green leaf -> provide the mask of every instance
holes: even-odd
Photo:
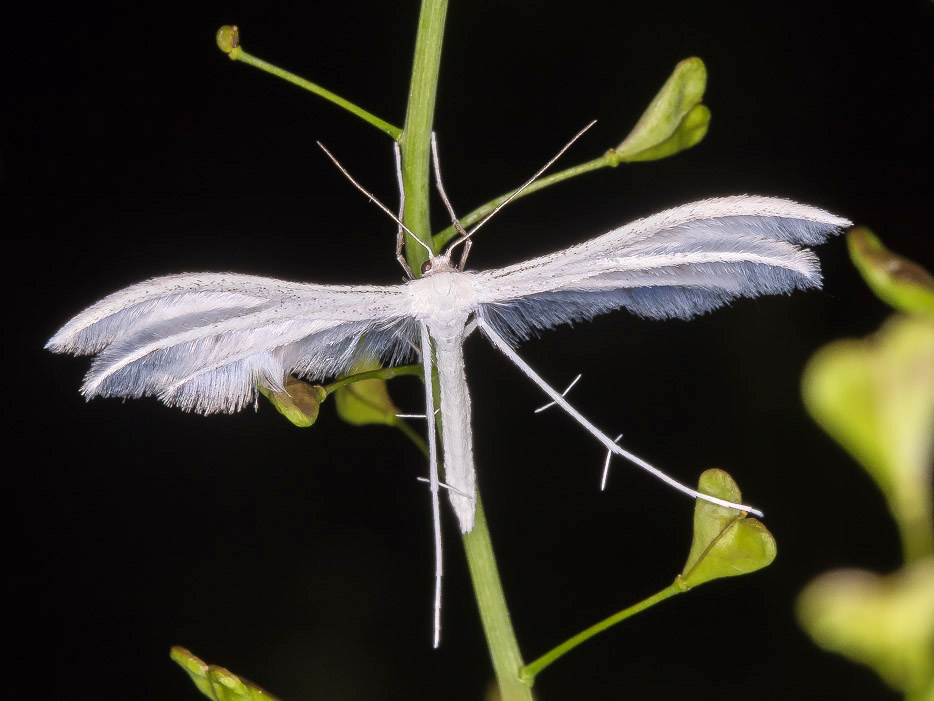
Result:
[[[886,249],[878,237],[866,227],[856,227],[849,232],[846,238],[850,256],[855,266],[876,296],[898,310],[934,320],[934,276],[916,263]]]
[[[796,611],[800,624],[819,646],[871,667],[896,689],[927,699],[934,698],[928,694],[934,693],[934,558],[927,558],[913,563],[894,575],[882,577],[866,571],[846,570],[828,573],[811,582],[797,600]]]
[[[709,109],[700,103],[706,87],[707,71],[701,59],[694,57],[680,62],[627,137],[615,150],[616,156],[623,161],[648,161],[666,157],[697,144],[706,134],[711,116]]]
[[[276,701],[276,698],[256,685],[237,676],[222,667],[207,664],[187,650],[179,646],[173,646],[169,656],[187,672],[200,692],[207,697],[216,701]]]
[[[774,538],[765,526],[755,518],[746,518],[745,512],[721,506],[697,499],[695,508],[693,541],[687,561],[678,581],[684,590],[715,579],[749,573],[767,566],[775,559],[777,550]],[[733,502],[741,502],[740,490],[729,474],[722,470],[711,469],[704,472],[699,479],[698,491]]]
[[[400,412],[390,398],[385,380],[379,379],[367,379],[345,385],[336,390],[335,395],[337,413],[344,421],[356,425],[381,424],[395,426],[401,422],[396,416]],[[348,374],[356,374],[379,368],[379,362],[369,359],[356,363]]]
[[[262,386],[258,386],[259,390],[282,415],[296,426],[307,427],[315,423],[319,413],[320,405],[327,397],[325,389],[319,385],[312,385],[290,376],[286,379],[284,392],[277,392]]]
[[[881,489],[899,526],[909,555],[929,553],[931,543],[932,459],[934,455],[934,325],[918,317],[894,316],[875,334],[864,340],[841,340],[824,347],[811,358],[803,375],[802,391],[805,404],[812,417],[862,465]]]

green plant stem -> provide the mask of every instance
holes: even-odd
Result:
[[[344,386],[357,382],[370,379],[378,379],[387,380],[402,376],[422,376],[422,369],[421,365],[406,365],[393,367],[381,368],[354,374],[339,378],[323,387],[327,396]]]
[[[500,693],[500,701],[531,701],[533,697],[529,684],[520,679],[519,672],[523,664],[516,640],[498,571],[483,507],[478,493],[476,499],[476,516],[473,530],[462,538],[476,598],[480,612],[483,627],[491,655]]]
[[[423,0],[419,18],[406,118],[400,143],[403,163],[403,183],[405,195],[404,222],[426,246],[431,246],[429,210],[429,173],[430,139],[434,115],[444,27],[447,9],[447,0]],[[412,240],[410,234],[405,234],[405,256],[410,267],[417,276],[428,255],[425,247]]]
[[[429,458],[429,450],[425,441],[418,432],[417,432],[405,421],[399,418],[398,421],[392,425],[404,433],[421,452],[425,457],[426,459]]]
[[[618,623],[660,602],[684,591],[676,579],[671,585],[655,594],[595,624],[560,644],[539,658],[522,668],[520,675],[525,682],[531,685],[538,673],[562,656],[587,640]]]
[[[541,177],[519,194],[515,199],[519,199],[535,192],[573,177],[604,167],[617,165],[619,161],[612,149],[602,156],[585,163],[575,166],[551,175]],[[507,199],[512,196],[513,192],[508,192],[478,207],[459,220],[461,225],[466,228],[476,223],[495,209]],[[458,234],[453,225],[444,229],[433,237],[435,250],[440,250],[446,243]]]
[[[314,83],[278,67],[248,53],[239,48],[228,53],[231,59],[241,61],[278,77],[322,97],[343,108],[384,132],[395,140],[399,140],[402,130],[345,99]]]
[[[429,190],[430,137],[433,121],[447,4],[447,0],[423,0],[419,18],[413,67],[405,125],[400,143],[403,159],[403,180],[406,197],[404,219],[409,228],[427,245],[431,244],[429,213]],[[532,701],[531,691],[518,677],[522,662],[495,562],[490,536],[478,492],[476,496],[476,517],[472,532],[462,537],[479,610],[500,692],[501,701]],[[428,256],[426,249],[406,235],[406,257],[411,269],[417,273]],[[421,352],[432,352],[424,347]]]

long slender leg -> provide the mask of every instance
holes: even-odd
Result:
[[[562,397],[566,397],[569,392],[576,384],[581,378],[582,374],[579,373],[571,382],[565,390],[561,394]],[[555,406],[555,402],[552,401],[536,409],[535,409],[533,413],[540,413],[546,410],[552,406]]]
[[[606,486],[612,453],[612,452],[608,450],[604,465],[601,482],[601,491],[604,491]],[[618,443],[618,442],[623,436],[623,434],[619,434],[615,440],[614,438],[614,443]]]
[[[762,516],[762,512],[748,506],[731,502],[701,493],[678,482],[644,460],[618,445],[570,405],[562,395],[552,388],[526,363],[508,345],[482,318],[477,318],[478,325],[497,349],[504,353],[513,363],[548,395],[553,401],[570,415],[610,451],[619,455],[652,474],[670,486],[697,499],[701,499],[718,505],[743,511]]]
[[[474,498],[469,495],[444,482],[439,480],[439,486],[450,491],[457,493],[466,498]],[[429,479],[422,477],[417,477],[416,479],[421,482],[430,483]]]
[[[429,333],[426,324],[421,322],[421,351],[424,373],[424,381],[426,396],[426,413],[428,425],[429,460],[429,482],[431,494],[434,531],[436,568],[435,577],[434,622],[434,648],[438,647],[440,642],[441,614],[442,543],[439,498],[438,456],[432,373],[432,356]]]
[[[435,176],[436,186],[441,197],[448,211],[454,227],[465,240],[464,246],[458,266],[458,269],[463,270],[465,266],[467,257],[472,244],[471,240],[459,221],[447,196],[443,186],[441,175],[436,134],[432,131],[431,136],[431,147]]]
[[[394,142],[394,148],[396,171],[400,195],[400,203],[398,219],[399,223],[396,241],[396,257],[405,272],[410,280],[415,279],[411,269],[403,253],[404,241],[404,231],[401,223],[404,217],[405,197],[405,192],[402,168],[401,155],[401,149],[398,142]]]

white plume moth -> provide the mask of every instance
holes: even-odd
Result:
[[[474,523],[476,483],[470,423],[470,402],[464,367],[463,340],[473,324],[549,396],[607,448],[691,496],[756,513],[754,509],[705,495],[677,482],[617,444],[587,420],[516,355],[512,346],[545,329],[622,308],[648,319],[687,318],[713,310],[733,299],[821,286],[818,258],[806,247],[818,244],[852,222],[819,209],[779,198],[736,196],[703,200],[660,212],[566,249],[503,268],[472,272],[452,263],[451,252],[489,219],[457,238],[442,254],[430,253],[420,277],[395,286],[338,286],[297,283],[233,273],[191,273],[155,278],[118,291],[78,314],[49,340],[46,347],[57,352],[96,355],[81,390],[85,398],[156,396],[166,404],[201,413],[234,412],[255,401],[257,384],[281,392],[288,374],[318,380],[347,371],[360,352],[396,364],[418,347],[427,379],[438,371],[445,485],[439,481],[434,399],[430,379],[425,384],[436,561],[435,646],[439,642],[441,557],[439,487],[445,486],[462,532],[470,532]]]

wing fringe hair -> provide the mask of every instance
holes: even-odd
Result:
[[[479,273],[482,289],[492,291],[483,298],[479,312],[486,322],[511,343],[529,339],[545,329],[594,317],[621,307],[647,319],[689,318],[706,313],[740,297],[780,294],[822,286],[818,256],[803,246],[820,244],[852,222],[820,209],[781,199],[756,196],[733,196],[690,203],[644,218],[562,251],[497,270]]]
[[[288,373],[316,380],[346,372],[359,350],[396,361],[412,352],[402,287],[328,286],[295,283],[244,275],[200,273],[175,275],[148,280],[112,294],[75,317],[50,339],[46,347],[59,353],[96,354],[81,390],[87,400],[95,396],[139,397],[154,394],[166,404],[201,413],[234,412],[255,401],[257,383],[281,392]]]
[[[328,286],[287,282],[247,275],[202,273],[158,277],[116,292],[77,315],[51,338],[45,347],[57,352],[96,355],[81,390],[84,396],[157,397],[167,404],[199,413],[234,412],[255,401],[257,384],[282,392],[288,374],[318,380],[345,372],[361,352],[391,363],[402,362],[417,344],[417,320],[433,313],[418,306],[412,286],[422,281],[394,286]],[[469,276],[474,295],[462,311],[477,314],[512,344],[548,328],[622,308],[646,318],[691,318],[746,295],[780,294],[821,286],[818,258],[806,246],[819,244],[851,222],[819,209],[776,198],[739,196],[704,200],[652,215],[570,248],[504,268],[477,273],[456,271],[442,274]]]

